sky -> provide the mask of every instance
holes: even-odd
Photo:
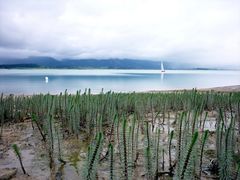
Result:
[[[7,57],[22,58],[30,56],[51,56],[59,59],[68,58],[78,59],[87,58],[105,59],[110,58],[126,58],[150,60],[161,60],[175,62],[182,62],[205,66],[225,66],[240,67],[240,0],[40,0],[0,0],[0,57]]]

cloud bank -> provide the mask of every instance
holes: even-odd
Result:
[[[51,0],[0,0],[0,57],[52,56],[58,58],[128,58],[158,60],[179,61],[203,65],[236,66],[240,67],[240,1],[236,0],[204,0],[200,1],[190,0],[130,0]]]

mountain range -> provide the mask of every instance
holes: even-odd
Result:
[[[50,57],[36,56],[31,56],[31,57],[19,59],[20,58],[0,58],[0,68],[5,68],[9,69],[14,68],[67,68],[90,69],[160,69],[161,67],[161,62],[159,61],[142,60],[130,59],[116,59],[118,58],[112,59],[66,59],[58,60],[54,58]],[[193,65],[189,64],[181,64],[169,62],[164,62],[164,67],[167,69],[208,69],[206,68],[202,68],[194,67]]]

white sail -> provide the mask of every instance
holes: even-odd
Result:
[[[45,82],[48,83],[48,77],[46,75],[45,80]]]
[[[161,62],[161,72],[165,72],[163,64],[163,62]]]

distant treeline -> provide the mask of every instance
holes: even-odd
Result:
[[[35,64],[6,64],[4,65],[0,65],[0,68],[3,69],[7,69],[22,68],[41,68],[39,65]]]

